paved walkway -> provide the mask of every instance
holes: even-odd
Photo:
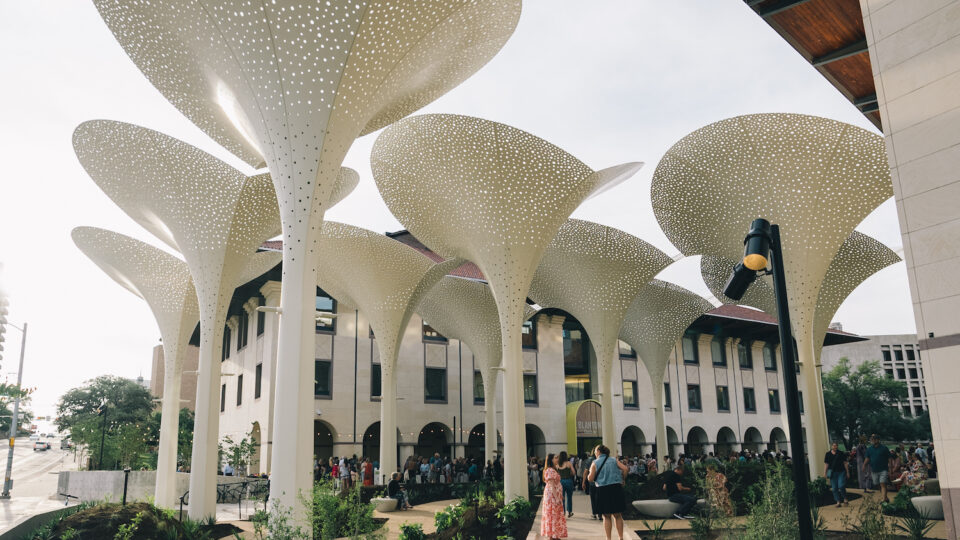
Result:
[[[568,519],[568,538],[572,540],[589,539],[604,539],[602,522],[590,518],[590,508],[589,497],[578,491],[574,495],[574,516]],[[851,502],[849,507],[837,508],[833,506],[821,507],[820,514],[826,522],[829,530],[840,531],[844,530],[842,518],[845,514],[855,513],[862,502],[862,498]],[[624,539],[639,539],[635,531],[646,531],[647,527],[643,524],[643,520],[625,520],[624,527]],[[934,539],[947,539],[947,534],[945,521],[937,521],[934,527],[926,537]],[[664,530],[686,530],[690,528],[690,522],[686,520],[671,519],[666,521]],[[539,510],[536,519],[527,540],[545,540],[539,535],[540,527],[540,513]],[[734,518],[736,525],[743,525],[746,519],[742,516]],[[658,524],[660,520],[648,519],[651,526]],[[863,495],[862,491],[857,489],[851,489],[847,491]],[[611,533],[614,540],[618,539],[615,528]],[[868,497],[878,497],[877,492],[864,495]],[[885,516],[888,521],[895,522],[896,518]]]

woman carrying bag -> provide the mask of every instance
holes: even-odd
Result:
[[[624,478],[629,469],[626,465],[619,461],[610,457],[610,451],[605,445],[599,445],[595,451],[596,459],[591,466],[590,472],[588,476],[589,480],[594,483],[592,492],[596,492],[596,499],[595,511],[602,515],[604,531],[607,540],[611,540],[612,527],[615,523],[620,540],[624,539],[622,513],[625,507],[623,488]]]

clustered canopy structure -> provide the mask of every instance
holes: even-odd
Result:
[[[719,121],[690,133],[667,151],[655,171],[651,188],[654,213],[667,236],[685,255],[706,255],[738,260],[742,257],[743,239],[753,219],[761,217],[780,226],[791,317],[808,396],[814,397],[807,415],[811,457],[827,452],[827,432],[819,375],[814,358],[814,335],[819,294],[829,268],[844,241],[870,212],[893,194],[882,138],[858,127],[828,119],[796,114],[755,114]],[[818,466],[811,458],[811,472]]]
[[[277,373],[274,439],[291,442],[274,448],[270,497],[300,515],[297,493],[309,493],[312,474],[310,359],[312,355],[315,269],[322,220],[330,200],[343,158],[356,137],[379,129],[419,109],[459,84],[493,57],[512,34],[520,15],[520,0],[388,0],[380,2],[275,0],[271,2],[222,1],[214,4],[183,0],[165,2],[94,0],[101,15],[129,56],[168,100],[211,137],[255,168],[265,162],[272,175],[283,221],[284,259]]]
[[[583,200],[600,188],[633,175],[642,164],[630,163],[596,172],[558,147],[532,135],[503,124],[461,115],[425,115],[399,121],[381,133],[373,147],[371,161],[374,178],[389,209],[419,240],[443,257],[467,259],[475,263],[487,278],[497,305],[502,339],[505,389],[504,394],[504,432],[505,496],[508,500],[526,495],[521,329],[527,292],[543,252],[566,219]]]
[[[255,254],[262,242],[278,234],[280,226],[275,195],[268,174],[249,177],[215,158],[179,140],[139,126],[111,121],[99,120],[83,123],[74,132],[74,147],[81,164],[99,187],[124,211],[158,238],[183,254],[191,273],[198,297],[200,317],[200,344],[194,441],[191,465],[189,514],[196,519],[215,514],[218,431],[219,417],[220,353],[226,313],[234,291],[252,262],[259,259],[263,265],[261,274],[277,264],[274,253]]]
[[[116,282],[147,302],[157,322],[161,334],[164,354],[164,382],[161,406],[161,420],[155,493],[156,503],[164,507],[174,507],[175,501],[180,494],[176,492],[176,471],[182,366],[187,345],[199,320],[198,300],[189,269],[185,262],[159,249],[129,237],[114,232],[92,227],[78,227],[73,230],[72,237],[76,246]]]
[[[456,339],[466,344],[477,360],[483,382],[485,413],[484,447],[486,459],[491,459],[497,449],[496,406],[497,368],[501,368],[502,344],[497,306],[490,287],[483,282],[447,275],[435,284],[423,298],[417,311],[433,328],[446,337]],[[524,320],[528,319],[538,311],[527,304],[524,309]]]
[[[617,229],[586,221],[569,219],[559,230],[544,252],[533,278],[529,294],[530,298],[542,307],[559,308],[569,313],[581,323],[590,337],[596,354],[602,421],[603,444],[616,453],[618,439],[613,416],[612,366],[619,355],[618,338],[625,314],[640,290],[673,260],[660,250],[640,239]]]
[[[669,452],[663,409],[663,381],[671,353],[675,350],[676,342],[696,319],[714,307],[707,300],[684,288],[664,281],[653,280],[642,288],[629,307],[620,331],[620,338],[632,347],[646,368],[651,380],[656,428],[656,442],[659,453]]]
[[[377,339],[380,358],[381,372],[380,473],[388,475],[397,469],[397,388],[396,363],[405,328],[416,307],[425,293],[448,272],[460,265],[463,261],[455,259],[438,263],[406,245],[381,234],[364,229],[336,222],[325,222],[322,226],[322,233],[317,271],[320,287],[337,299],[353,305],[367,317]]]
[[[843,301],[864,281],[877,272],[900,261],[900,257],[892,250],[880,242],[855,230],[844,242],[829,267],[818,296],[813,336],[815,365],[820,366],[820,353],[830,323]],[[721,293],[732,267],[738,262],[723,258],[704,256],[701,260],[701,273],[710,291],[725,303],[736,303],[755,307],[777,317],[772,281],[767,277],[754,283],[739,302],[730,299]]]

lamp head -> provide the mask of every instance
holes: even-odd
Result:
[[[748,268],[742,263],[738,263],[734,268],[731,275],[724,286],[723,293],[726,296],[736,301],[741,299],[749,287],[757,277],[757,272]]]
[[[753,221],[744,242],[745,249],[742,264],[747,268],[754,271],[759,271],[765,269],[767,265],[770,246],[770,222],[761,218]]]

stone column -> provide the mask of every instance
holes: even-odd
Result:
[[[261,394],[262,398],[267,400],[268,410],[262,432],[263,436],[261,452],[261,471],[269,474],[271,469],[273,442],[273,424],[275,400],[275,380],[277,357],[278,336],[277,331],[279,320],[277,313],[264,313],[262,384]],[[260,288],[260,292],[263,296],[265,306],[272,307],[279,307],[280,301],[281,283],[277,281],[268,281]]]

